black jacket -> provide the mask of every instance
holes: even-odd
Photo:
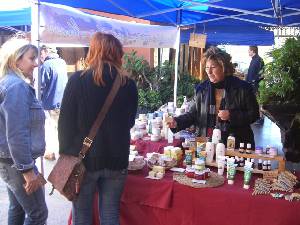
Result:
[[[109,67],[105,64],[103,72],[103,77],[105,82],[105,86],[98,86],[94,83],[92,70],[80,77],[81,72],[76,72],[69,80],[67,84],[62,102],[58,126],[59,145],[60,153],[77,156],[81,149],[83,140],[87,135],[99,112],[111,88],[116,75],[116,71],[113,67],[111,76],[109,71]],[[134,125],[138,101],[137,88],[134,81],[128,78],[126,84],[120,88],[101,126],[87,155],[84,159],[84,163],[88,171],[95,171],[106,168],[114,170],[119,170],[127,168],[128,164],[128,160],[130,139],[130,128]]]
[[[225,77],[228,86],[226,91],[225,104],[226,102],[225,109],[229,110],[230,114],[230,122],[221,122],[226,131],[222,136],[223,137],[223,141],[226,145],[226,139],[229,133],[234,133],[237,145],[241,142],[248,143],[252,143],[252,146],[255,146],[254,137],[250,124],[257,120],[259,117],[259,107],[254,94],[253,93],[252,88],[247,82],[243,81],[236,77],[232,76]],[[197,92],[194,105],[192,107],[189,113],[183,115],[176,118],[175,119],[177,123],[177,130],[182,130],[194,124],[198,127],[198,136],[206,136],[207,126],[208,98],[208,89],[209,81],[207,80],[197,86]]]
[[[247,75],[246,80],[247,82],[252,83],[250,82],[258,83],[258,82],[261,77],[262,70],[264,66],[264,62],[262,58],[257,54],[255,54],[252,58],[249,66]]]

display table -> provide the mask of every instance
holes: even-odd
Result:
[[[249,191],[242,188],[242,181],[243,173],[238,171],[234,186],[226,184],[216,188],[203,188],[197,189],[182,185],[172,180],[172,172],[167,172],[166,176],[161,180],[154,180],[146,179],[147,171],[147,167],[142,171],[130,172],[125,187],[121,202],[121,225],[196,225],[200,224],[211,225],[300,225],[300,219],[299,215],[300,209],[300,202],[290,202],[283,199],[278,200],[273,198],[269,195],[264,195],[252,196],[252,192],[253,182]],[[98,216],[98,212],[95,210],[95,217],[94,225],[99,225]]]

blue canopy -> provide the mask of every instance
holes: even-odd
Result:
[[[28,2],[24,0],[9,0],[11,1],[4,0],[0,0],[0,26],[16,26],[27,25],[31,25],[31,8]]]
[[[250,23],[241,21],[232,26],[227,25],[231,23],[238,22],[231,19],[225,19],[227,20],[217,21],[211,25],[207,26],[203,24],[198,24],[194,26],[190,26],[189,29],[181,29],[180,43],[188,43],[190,37],[190,33],[202,33],[207,34],[207,43],[211,45],[227,44],[234,45],[255,45],[259,46],[264,45],[264,46],[269,45],[274,45],[274,33],[258,27]]]
[[[44,2],[49,2],[58,4],[62,4],[77,8],[82,8],[129,16],[157,22],[182,26],[200,23],[206,23],[210,25],[217,21],[229,18],[233,19],[235,21],[245,21],[262,26],[300,26],[300,0],[253,0],[249,1],[243,0],[135,0],[131,3],[127,0],[92,0],[84,1],[64,0],[63,2],[60,0],[41,0]]]

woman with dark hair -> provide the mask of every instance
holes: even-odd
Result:
[[[75,73],[69,80],[64,93],[58,125],[58,134],[59,138],[60,154],[64,154],[77,156],[81,148],[83,140],[87,135],[104,103],[106,98],[110,91],[113,83],[118,75],[121,79],[121,86],[99,130],[86,156],[83,161],[87,171],[77,200],[73,201],[72,218],[74,225],[87,225],[92,224],[93,202],[96,191],[99,195],[99,208],[101,225],[119,225],[119,218],[120,200],[127,174],[130,138],[130,128],[134,125],[138,99],[137,96],[137,89],[134,81],[123,75],[121,72],[123,52],[122,45],[119,40],[112,35],[97,32],[93,36],[90,42],[90,48],[85,61],[86,69]]]
[[[3,44],[0,50],[0,176],[6,185],[9,199],[8,222],[5,224],[12,225],[45,225],[48,214],[43,188],[44,180],[40,178],[35,162],[36,159],[44,154],[45,150],[45,131],[44,127],[45,121],[45,114],[40,102],[36,98],[34,89],[31,85],[33,76],[33,71],[37,64],[38,49],[27,40],[20,38],[14,37]]]
[[[253,147],[255,146],[254,137],[250,124],[257,120],[259,116],[259,107],[251,86],[247,82],[243,81],[238,78],[233,76],[234,70],[231,60],[231,56],[227,53],[216,47],[210,47],[205,53],[203,59],[203,63],[208,80],[201,83],[196,87],[195,103],[189,112],[170,121],[169,126],[178,131],[186,128],[192,125],[196,125],[198,136],[202,136],[211,137],[213,128],[217,126],[221,129],[223,142],[226,143],[227,138],[230,133],[234,133],[236,140],[236,144],[242,143],[251,143]]]

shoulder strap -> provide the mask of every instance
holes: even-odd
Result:
[[[102,123],[114,99],[120,87],[121,82],[121,78],[120,75],[117,75],[108,96],[107,97],[103,106],[98,114],[98,115],[92,127],[89,132],[88,136],[84,139],[81,151],[79,153],[79,158],[83,159],[88,151],[96,135],[98,130]]]

